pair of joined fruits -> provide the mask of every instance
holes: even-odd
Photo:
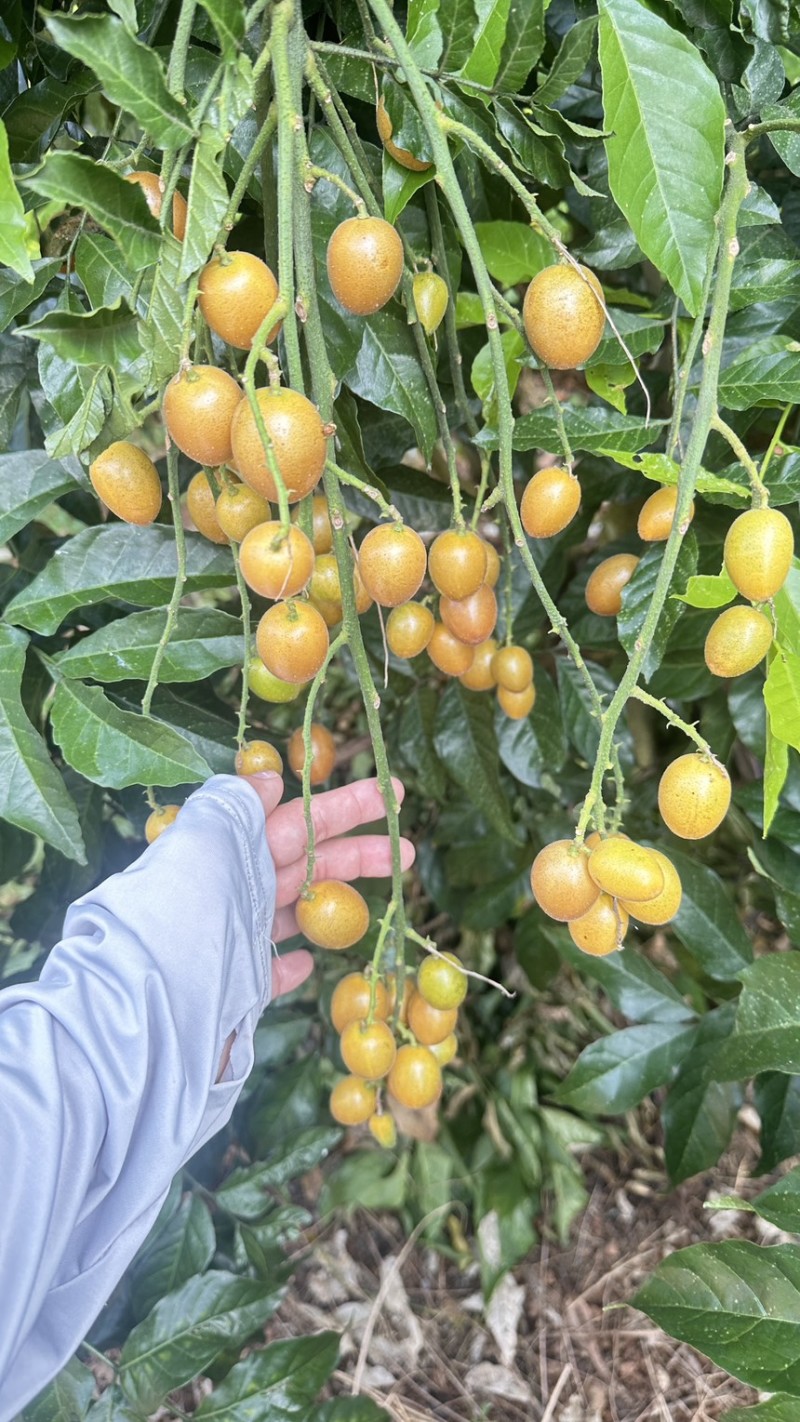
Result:
[[[648,925],[661,925],[672,919],[680,906],[681,886],[677,871],[664,854],[637,844],[620,833],[604,839],[593,833],[583,845],[564,839],[545,846],[535,858],[531,871],[531,886],[536,901],[549,917],[567,924],[572,940],[581,951],[594,956],[604,956],[622,947],[630,916]]]
[[[456,1030],[458,1010],[467,992],[467,979],[455,954],[436,954],[423,960],[415,981],[406,973],[402,1001],[397,1003],[394,976],[385,979],[357,972],[346,975],[336,986],[331,1003],[331,1020],[340,1037],[341,1058],[350,1075],[337,1083],[331,1095],[330,1108],[335,1120],[344,1125],[367,1124],[381,1144],[394,1144],[394,1133],[386,1126],[378,1132],[372,1122],[376,1113],[388,1115],[380,1096],[384,1086],[396,1103],[410,1109],[422,1109],[436,1103],[442,1091],[442,1068],[457,1054]]]
[[[766,603],[781,589],[791,568],[794,552],[794,536],[789,520],[779,511],[768,508],[754,508],[738,516],[729,529],[724,543],[724,566],[737,591],[752,603]],[[773,626],[769,617],[759,607],[739,605],[725,609],[716,619],[707,635],[704,650],[706,664],[714,675],[726,678],[737,677],[755,668],[765,657],[773,641]]]

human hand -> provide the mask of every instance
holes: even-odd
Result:
[[[383,797],[376,779],[358,781],[314,796],[310,802],[315,833],[315,854],[314,879],[353,880],[362,877],[385,877],[391,874],[391,850],[388,836],[375,834],[349,835],[350,831],[385,817]],[[245,777],[258,794],[265,812],[267,837],[277,874],[276,909],[272,935],[276,944],[298,933],[294,907],[306,877],[307,833],[301,797],[280,805],[284,789],[282,777],[274,772]],[[293,990],[307,978],[314,964],[310,952],[299,949],[273,961],[273,999]],[[416,853],[409,839],[401,839],[401,861],[403,869],[410,868]],[[404,786],[395,778],[392,783],[399,804],[403,802]]]

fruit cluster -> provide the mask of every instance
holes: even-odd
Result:
[[[366,1124],[379,1144],[391,1147],[397,1137],[390,1103],[415,1111],[435,1104],[442,1092],[442,1068],[452,1060],[457,1050],[456,1026],[459,1007],[467,993],[467,977],[454,954],[438,954],[425,957],[414,981],[408,973],[404,976],[402,999],[398,1004],[395,978],[354,972],[339,980],[331,1000],[331,1021],[340,1039],[340,1053],[348,1075],[338,1081],[331,1092],[330,1109],[335,1120],[348,1127]]]

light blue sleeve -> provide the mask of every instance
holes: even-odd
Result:
[[[174,1174],[228,1120],[253,1063],[253,1033],[271,988],[271,931],[275,901],[275,872],[267,846],[263,807],[252,787],[235,777],[216,776],[188,799],[177,821],[133,865],[82,897],[68,910],[63,939],[51,952],[38,982],[15,985],[0,992],[0,1195],[3,1226],[0,1241],[0,1422],[8,1422],[63,1366],[86,1334],[157,1216]],[[215,1083],[224,1043],[236,1031],[230,1062],[221,1082]]]

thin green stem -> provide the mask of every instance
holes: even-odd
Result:
[[[157,687],[161,665],[175,625],[186,581],[186,542],[181,510],[178,471],[178,449],[171,443],[167,451],[168,498],[172,507],[177,561],[177,571],[161,637],[156,649],[142,703],[142,715],[149,716],[154,693]]]
[[[738,460],[746,470],[753,492],[753,507],[766,507],[769,502],[769,492],[761,477],[757,466],[742,441],[732,428],[715,412],[711,421],[711,429],[723,437]]]
[[[106,1354],[84,1339],[79,1346],[110,1370],[115,1380],[119,1375],[120,1371],[116,1363],[109,1358]]]
[[[698,470],[715,414],[723,341],[729,306],[733,267],[739,248],[736,232],[739,209],[749,187],[745,163],[745,138],[735,132],[731,139],[727,165],[728,177],[719,214],[719,255],[715,287],[708,326],[703,344],[704,363],[693,426],[678,483],[678,499],[671,532],[667,541],[648,609],[626,670],[601,720],[601,730],[592,781],[578,821],[578,838],[582,839],[596,805],[602,802],[602,786],[617,725],[628,699],[632,694],[654,637],[670,588],[694,493]]]
[[[289,31],[292,26],[299,23],[294,0],[279,0],[274,9],[271,36],[273,55],[273,73],[278,123],[278,268],[279,288],[286,310],[283,332],[290,384],[297,390],[303,390],[303,380],[297,316],[295,307],[293,231],[294,223],[293,213],[295,180],[294,165],[294,131],[296,123],[302,123],[302,116],[298,111],[289,59]]]
[[[283,529],[288,531],[290,520],[288,494],[257,397],[255,382],[255,371],[266,345],[266,337],[285,313],[285,298],[280,296],[262,322],[254,338],[245,366],[242,383],[251,410],[267,464],[278,494],[279,516]]]
[[[365,209],[365,200],[355,192],[353,188],[338,175],[310,162],[305,166],[306,180],[305,185],[309,191],[317,180],[323,180],[337,187],[349,200],[354,206],[359,214],[363,213]]]
[[[387,502],[379,490],[369,485],[359,477],[343,469],[332,460],[328,460],[327,464],[340,482],[357,489],[366,497],[376,504],[383,516],[397,522],[403,522],[402,516],[396,506]]]
[[[402,67],[397,58],[384,52],[371,52],[354,46],[322,41],[313,41],[310,46],[316,54],[328,54],[370,62],[380,68],[397,69]],[[459,87],[494,96],[498,91],[491,87],[469,79],[460,74],[451,76],[445,73],[440,73],[429,68],[420,68],[420,72],[426,76],[436,80],[447,80],[451,78],[457,83]],[[519,95],[512,96],[529,102],[528,96]]]
[[[323,67],[308,48],[305,61],[305,72],[310,86],[320,105],[326,121],[370,211],[380,216],[379,191],[370,174],[365,152],[359,135],[346,107]]]
[[[470,436],[474,437],[478,432],[478,424],[470,407],[463,376],[463,360],[460,349],[456,321],[456,294],[451,285],[447,254],[436,186],[432,183],[426,185],[424,189],[433,260],[439,274],[448,287],[448,302],[445,312],[444,325],[451,373],[457,404],[465,427]],[[479,500],[476,506],[476,517],[478,510]]]
[[[370,981],[370,995],[367,1022],[370,1026],[374,1020],[377,1003],[377,990],[380,979],[381,966],[386,944],[396,909],[396,902],[392,898],[383,917],[379,922],[379,932],[372,960],[372,973]]]
[[[301,895],[307,891],[312,881],[315,862],[315,831],[312,812],[311,775],[313,759],[312,736],[313,713],[319,692],[324,682],[330,662],[347,642],[347,630],[343,629],[330,644],[321,668],[314,678],[308,693],[304,714],[302,731],[304,751],[302,782],[303,805],[307,839],[306,862],[306,876],[301,891]]]
[[[504,554],[503,577],[504,621],[504,644],[509,647],[513,642],[513,561],[511,555],[511,535],[507,520],[502,527],[502,537]]]
[[[223,233],[228,232],[233,228],[237,214],[251,179],[254,175],[266,147],[269,143],[277,126],[277,108],[271,103],[265,120],[261,125],[234,187],[222,225]]]
[[[180,11],[171,48],[167,77],[167,84],[171,94],[181,102],[184,102],[184,87],[187,58],[197,4],[197,0],[182,0]]]
[[[558,231],[542,213],[534,197],[501,156],[472,129],[443,113],[438,113],[438,123],[443,132],[461,140],[481,158],[483,162],[505,180],[523,204],[533,227],[548,239],[561,256],[569,261],[569,255]]]
[[[763,121],[749,126],[744,136],[747,143],[773,132],[785,132],[796,133],[800,132],[800,119],[786,117]]]
[[[716,266],[720,237],[719,226],[717,223],[708,256],[708,263],[698,310],[684,357],[682,368],[677,371],[677,382],[674,398],[673,411],[666,446],[668,456],[673,459],[676,449],[679,445],[681,424],[684,405],[698,348],[704,329],[707,309]]]
[[[674,726],[693,742],[704,755],[713,758],[710,746],[693,725],[684,721],[662,700],[653,696],[638,685],[633,687],[630,694],[642,703],[655,710],[670,724]]]
[[[552,407],[566,466],[571,473],[574,463],[574,458],[567,434],[561,403],[556,392],[552,377],[548,368],[542,364],[539,368],[539,372],[548,392],[549,402]]]
[[[232,543],[231,548],[233,559],[237,586],[240,599],[243,631],[243,643],[244,651],[242,667],[242,681],[237,729],[237,746],[241,747],[246,738],[248,719],[249,685],[249,669],[251,626],[251,606],[248,589],[241,571],[238,547]]]
[[[764,479],[774,454],[782,438],[785,425],[794,407],[793,403],[789,403],[783,409],[769,445],[762,460],[760,470],[760,477]]]

